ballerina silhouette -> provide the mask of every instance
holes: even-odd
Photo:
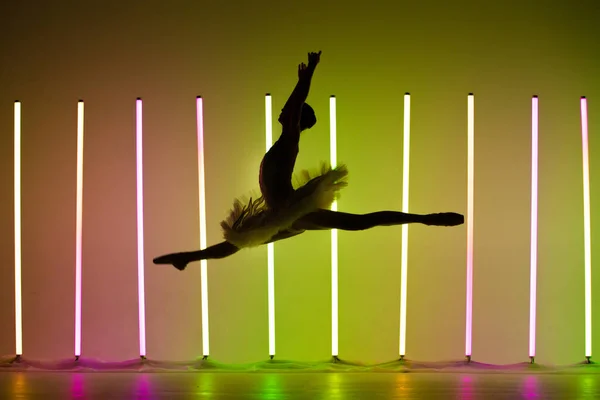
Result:
[[[224,241],[200,250],[167,254],[153,259],[154,264],[169,264],[182,271],[189,263],[206,259],[219,259],[233,255],[243,248],[250,248],[285,239],[313,230],[329,230],[336,229],[348,231],[365,230],[380,226],[392,226],[413,223],[435,226],[456,226],[464,223],[464,216],[457,213],[412,214],[393,211],[380,211],[363,214],[356,214],[334,211],[329,209],[343,187],[347,186],[348,170],[344,164],[333,168],[324,162],[319,171],[301,171],[294,186],[292,177],[298,153],[301,132],[313,127],[317,121],[313,108],[306,102],[314,72],[320,61],[321,51],[308,53],[308,64],[302,63],[298,66],[298,82],[283,108],[278,120],[282,126],[282,134],[265,155],[260,165],[259,180],[261,196],[245,201],[236,199],[227,219],[221,222]]]

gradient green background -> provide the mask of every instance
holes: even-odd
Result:
[[[235,198],[257,187],[258,166],[264,151],[264,93],[272,92],[275,116],[296,82],[296,68],[308,51],[323,50],[309,99],[321,122],[303,136],[297,168],[310,168],[329,158],[328,99],[332,93],[338,97],[338,159],[350,167],[351,181],[338,205],[340,210],[357,213],[402,207],[402,93],[412,92],[411,211],[420,213],[444,211],[466,212],[466,93],[476,93],[475,247],[473,357],[479,361],[501,364],[528,360],[530,181],[530,97],[540,95],[539,267],[538,362],[563,364],[580,361],[584,357],[583,216],[579,95],[589,96],[592,205],[599,199],[600,60],[596,39],[600,34],[595,2],[375,1],[358,7],[342,1],[266,2],[179,1],[4,2],[0,9],[0,205],[0,354],[14,354],[13,247],[13,100],[23,101],[23,302],[24,353],[31,358],[61,358],[73,355],[76,156],[76,102],[81,97],[86,101],[84,191],[83,304],[82,355],[116,361],[138,356],[134,106],[137,95],[144,98],[145,211],[147,320],[147,352],[152,359],[185,360],[202,354],[199,263],[182,273],[150,263],[157,254],[198,248],[197,170],[194,96],[205,97],[205,125],[208,244],[221,241],[219,223]],[[340,357],[374,363],[398,357],[401,228],[339,234]],[[407,357],[420,360],[461,359],[464,353],[466,228],[412,227],[409,242],[408,323]],[[316,231],[276,245],[277,358],[326,361],[330,354],[330,233]],[[224,362],[260,361],[268,356],[267,255],[266,246],[209,264],[211,357]],[[600,274],[594,273],[595,347],[600,349]],[[592,207],[592,228],[600,228],[600,214]],[[600,255],[600,234],[592,237],[596,260]]]

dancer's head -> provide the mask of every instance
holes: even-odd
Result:
[[[316,116],[313,108],[307,103],[303,103],[301,112],[300,127],[301,131],[312,128],[317,122]]]

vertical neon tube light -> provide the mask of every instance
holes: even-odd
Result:
[[[408,257],[408,224],[403,224],[402,229],[401,256],[401,290],[400,319],[400,333],[399,352],[402,360],[406,353],[406,332],[407,298],[407,279]],[[406,93],[404,97],[404,133],[403,156],[403,189],[402,212],[409,213],[409,167],[410,145],[410,94]]]
[[[81,311],[82,289],[82,211],[83,189],[83,152],[84,130],[84,103],[81,99],[78,103],[77,114],[77,181],[76,192],[76,239],[75,280],[75,350],[75,357],[78,359],[81,354]]]
[[[588,121],[587,106],[587,99],[583,96],[580,100],[583,162],[583,175],[584,219],[584,247],[585,255],[584,259],[585,265],[585,355],[589,363],[592,355],[592,295],[591,264],[591,222],[590,199],[589,153]]]
[[[203,114],[203,100],[201,96],[196,96],[196,122],[198,155],[198,168],[199,190],[199,212],[200,248],[204,250],[207,246],[206,211],[205,176],[204,153],[204,137]],[[207,359],[210,353],[209,340],[209,324],[208,301],[208,285],[207,260],[201,260],[200,264],[201,284],[202,330],[203,354],[204,358]]]
[[[22,266],[21,227],[21,103],[15,100],[14,109],[14,207],[15,261],[15,325],[16,353],[17,359],[21,356],[23,351],[22,346],[22,287],[21,272]]]
[[[143,150],[142,141],[143,135],[142,102],[141,98],[137,98],[136,103],[136,139],[137,183],[137,250],[138,272],[138,299],[139,321],[139,336],[140,356],[145,359],[146,353],[145,311],[145,292],[144,261],[144,236],[143,213]]]
[[[274,358],[275,352],[275,298],[274,275],[274,243],[270,243],[267,245],[268,255],[268,307],[269,329],[269,354],[271,358]],[[266,133],[266,151],[269,151],[273,143],[272,126],[272,98],[270,94],[266,94],[265,99],[265,111]]]
[[[532,137],[532,153],[531,202],[531,243],[530,266],[530,306],[529,357],[533,364],[536,351],[536,310],[537,288],[537,240],[538,218],[538,131],[539,127],[538,106],[538,97],[533,95],[532,102],[532,122],[531,129]]]
[[[473,223],[474,209],[474,96],[471,92],[468,96],[468,183],[467,216],[467,271],[466,294],[466,329],[465,352],[468,361],[471,361],[472,349],[472,308],[473,286],[473,231],[474,227]]]
[[[337,229],[331,229],[331,261],[332,283],[332,356],[337,359],[338,355],[338,269],[338,233]],[[330,157],[331,167],[335,168],[337,164],[337,154],[336,138],[337,132],[336,109],[336,98],[333,94],[330,98]],[[334,201],[331,208],[333,211],[337,211],[337,201]]]

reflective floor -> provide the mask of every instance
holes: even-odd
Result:
[[[72,373],[67,372],[0,372],[0,399],[266,399],[469,399],[600,399],[600,377],[595,374],[522,374],[490,373],[484,374],[442,373],[280,373],[257,372],[253,373],[169,372],[165,373],[109,372]]]

